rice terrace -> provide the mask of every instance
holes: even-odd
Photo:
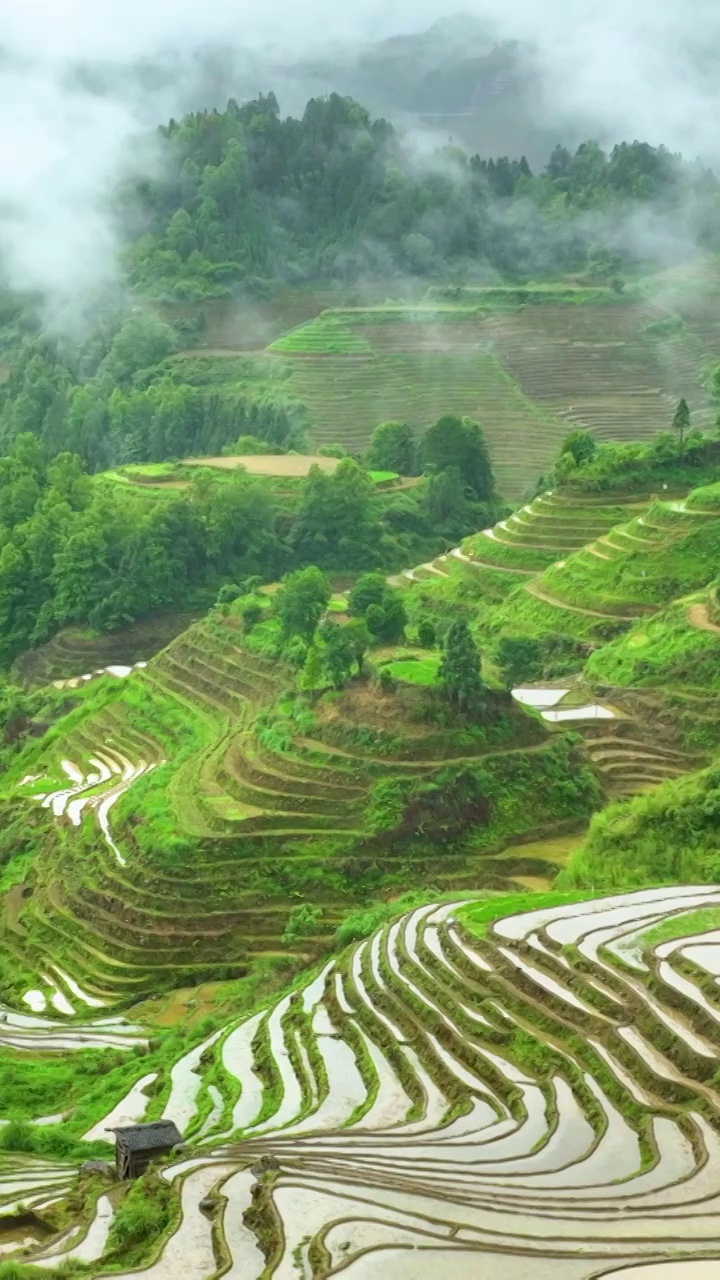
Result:
[[[543,159],[468,154],[453,141],[419,160],[406,133],[338,91],[311,98],[299,118],[283,115],[274,93],[245,97],[239,59],[226,109],[206,106],[207,85],[224,83],[223,61],[200,40],[175,114],[148,139],[157,171],[115,174],[96,210],[113,270],[93,278],[91,233],[75,191],[48,185],[64,214],[45,234],[59,261],[75,261],[68,224],[89,237],[68,298],[60,280],[0,276],[0,1280],[95,1277],[212,1280],[637,1280],[717,1280],[720,1270],[720,180],[708,163],[644,142],[557,146]],[[433,26],[445,97],[471,70],[473,110],[428,115],[486,122],[493,113],[503,44],[476,55],[473,19],[460,17],[453,43]],[[116,78],[172,103],[175,72],[149,56],[127,70],[89,59],[62,65],[77,94],[119,109]],[[398,67],[395,40],[380,43],[381,66]],[[418,68],[412,49],[401,60],[407,93]]]

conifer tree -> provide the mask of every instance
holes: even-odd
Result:
[[[683,396],[679,402],[673,418],[673,430],[678,433],[679,438],[680,452],[682,457],[685,436],[690,426],[690,411],[686,400]]]
[[[444,697],[462,713],[471,713],[479,711],[482,705],[484,688],[480,673],[480,654],[466,623],[462,621],[456,621],[451,626],[446,637],[439,672],[439,683]]]

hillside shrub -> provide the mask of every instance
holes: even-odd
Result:
[[[716,484],[697,487],[689,494],[686,500],[686,505],[689,509],[693,509],[720,512],[720,483]]]
[[[424,648],[433,648],[436,642],[436,630],[432,621],[427,618],[423,618],[418,622],[417,632],[418,644]]]
[[[234,457],[285,454],[287,449],[278,444],[268,442],[252,435],[241,435],[233,442],[222,449],[222,456]]]
[[[243,589],[236,584],[228,583],[221,587],[215,602],[219,605],[229,604],[240,598],[244,593]]]
[[[508,688],[513,688],[525,682],[538,681],[542,675],[543,643],[539,638],[528,636],[503,636],[496,649],[495,658],[503,677],[504,682]]]
[[[172,1217],[174,1197],[171,1186],[151,1171],[135,1181],[129,1188],[116,1211],[111,1224],[108,1245],[109,1251],[117,1251],[124,1265],[135,1263],[148,1252],[152,1243],[158,1239],[170,1224]]]
[[[293,946],[297,941],[312,936],[316,931],[317,926],[323,914],[322,907],[308,903],[300,903],[293,906],[290,910],[282,936],[282,942],[284,946]]]
[[[363,618],[375,642],[390,644],[402,640],[407,617],[400,593],[388,585],[383,575],[378,573],[368,573],[360,576],[348,596],[347,610],[350,617]]]
[[[243,608],[241,615],[245,632],[248,633],[261,621],[265,615],[265,610],[260,604],[250,604]]]
[[[694,486],[706,479],[713,479],[720,469],[720,441],[693,430],[682,441],[670,431],[661,430],[648,444],[607,442],[600,444],[592,456],[578,464],[571,452],[561,454],[550,478],[553,486],[564,486],[573,492],[644,493],[687,485]]]
[[[414,476],[417,472],[417,445],[413,429],[406,423],[390,421],[379,424],[373,431],[365,458],[366,465],[370,470],[387,471],[404,476]]]
[[[612,804],[593,817],[587,839],[573,855],[558,881],[560,887],[616,890],[665,883],[714,883],[720,879],[720,768],[714,767],[665,782],[647,794],[638,795],[628,802]]]

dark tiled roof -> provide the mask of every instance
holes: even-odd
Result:
[[[157,1122],[119,1127],[112,1130],[116,1135],[118,1144],[126,1150],[133,1152],[166,1149],[182,1142],[182,1137],[173,1121],[162,1120]]]

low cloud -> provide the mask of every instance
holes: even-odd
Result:
[[[138,139],[151,126],[189,108],[205,106],[214,92],[237,83],[236,96],[277,87],[282,67],[310,54],[319,57],[331,41],[348,50],[397,33],[419,30],[448,14],[436,0],[398,0],[390,6],[367,0],[340,7],[332,0],[271,0],[263,6],[240,0],[216,7],[200,0],[31,0],[6,0],[0,43],[0,262],[12,287],[42,291],[60,315],[73,297],[117,283],[116,237],[109,209],[110,194],[123,173],[154,168],[153,151],[138,151]],[[633,0],[608,0],[601,6],[590,0],[470,0],[469,12],[487,26],[488,41],[516,39],[528,46],[530,58],[539,75],[548,123],[555,129],[592,134],[605,142],[636,137],[715,161],[718,151],[716,123],[720,98],[714,55],[720,44],[720,9],[714,0]],[[224,62],[225,74],[214,79],[203,59],[212,52]]]

